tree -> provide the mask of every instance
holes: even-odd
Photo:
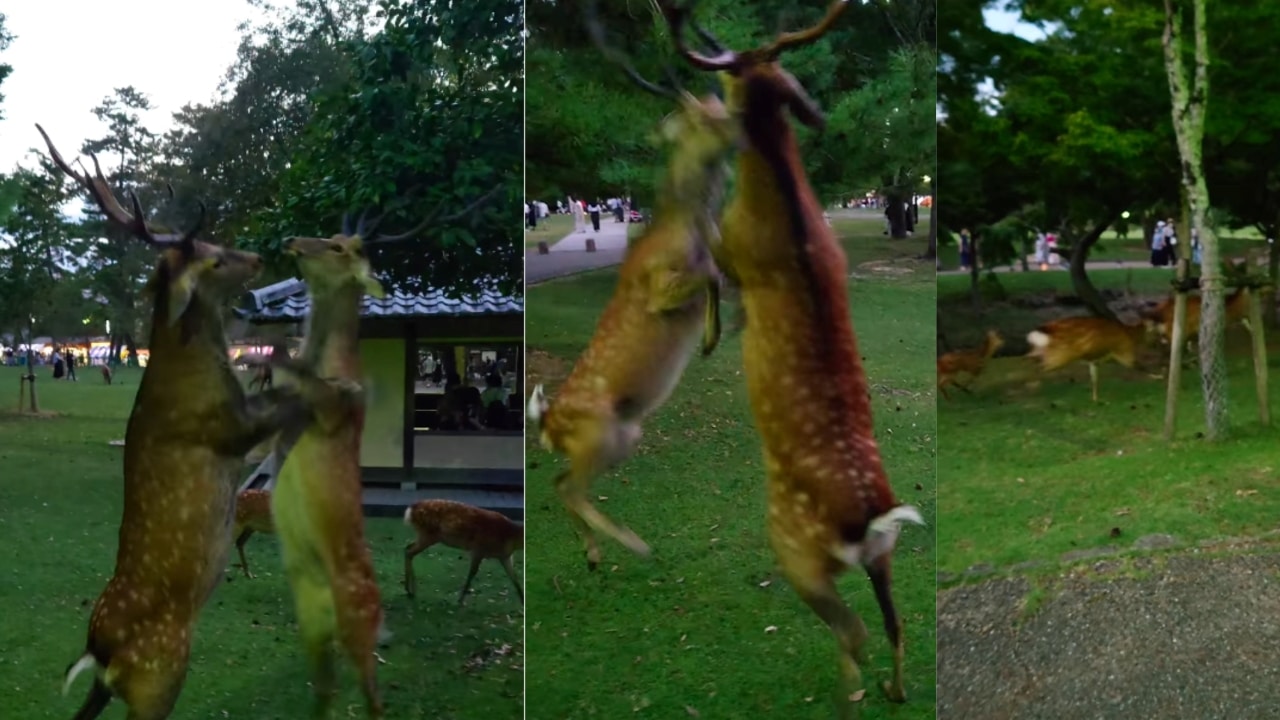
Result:
[[[1206,436],[1212,440],[1224,438],[1228,430],[1226,386],[1227,378],[1223,350],[1224,310],[1222,277],[1217,239],[1212,226],[1205,222],[1210,200],[1202,159],[1205,119],[1209,96],[1209,51],[1207,38],[1205,0],[1192,0],[1192,29],[1194,41],[1194,75],[1189,75],[1186,63],[1187,49],[1183,41],[1185,3],[1175,0],[1164,0],[1165,20],[1163,38],[1164,54],[1172,103],[1172,117],[1181,163],[1181,176],[1193,228],[1198,234],[1202,250],[1200,285],[1202,302],[1199,348],[1206,419]]]

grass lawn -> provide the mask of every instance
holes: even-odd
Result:
[[[1100,365],[1100,404],[1090,402],[1087,365],[1068,367],[1042,378],[1034,361],[1020,357],[998,357],[972,387],[974,394],[953,393],[952,401],[939,401],[939,504],[944,508],[938,530],[938,569],[953,573],[984,562],[1000,567],[1032,560],[1053,561],[1065,552],[1111,546],[1126,548],[1145,535],[1170,534],[1187,543],[1223,536],[1253,535],[1275,528],[1280,514],[1280,464],[1276,460],[1277,431],[1259,426],[1248,334],[1236,327],[1228,330],[1229,398],[1234,427],[1232,440],[1211,445],[1198,435],[1204,426],[1199,373],[1194,367],[1183,371],[1175,442],[1161,440],[1166,382],[1108,363]],[[942,326],[954,346],[976,346],[985,327],[996,327],[1024,353],[1026,333],[1051,315],[1006,303],[993,304],[983,318],[974,318],[963,276],[938,278]],[[1065,273],[1000,275],[1001,284],[1015,297],[1067,282]],[[1098,287],[1123,287],[1126,271],[1091,272]],[[1135,274],[1135,291],[1152,284],[1161,292],[1168,288],[1144,270]],[[1280,408],[1280,390],[1271,361],[1270,405]],[[1167,363],[1166,349],[1151,350],[1151,359]],[[1272,330],[1268,341],[1273,358],[1279,349]],[[1086,314],[1082,308],[1057,314]]]
[[[1139,229],[1133,227],[1125,238],[1121,238],[1112,230],[1107,231],[1099,241],[1091,250],[1089,257],[1090,262],[1116,261],[1126,261],[1149,262],[1150,250]],[[1262,237],[1254,228],[1229,231],[1229,235],[1219,237],[1221,251],[1224,257],[1242,257],[1251,252],[1265,252],[1266,247]],[[939,256],[944,270],[958,269],[959,264],[959,248],[955,241],[939,247]],[[1185,245],[1181,239],[1178,246],[1180,251]]]
[[[538,242],[544,241],[552,245],[573,230],[573,216],[569,214],[553,214],[540,219],[535,230],[529,230],[526,223],[524,233],[524,244],[526,248],[536,246]]]
[[[107,387],[90,368],[81,368],[78,384],[48,380],[49,367],[39,369],[41,410],[58,413],[57,417],[38,419],[14,415],[19,369],[0,368],[4,400],[0,423],[0,546],[21,552],[21,561],[6,564],[0,584],[0,662],[3,667],[0,702],[5,717],[59,720],[71,717],[89,691],[90,678],[80,676],[67,698],[59,694],[64,670],[83,653],[91,606],[113,570],[122,499],[122,450],[106,443],[122,437],[141,373],[135,370],[118,370],[116,385]],[[417,558],[418,598],[410,602],[401,589],[404,544],[411,534],[398,519],[368,519],[367,524],[393,644],[383,651],[379,677],[389,718],[513,719],[522,717],[523,615],[507,578],[498,566],[484,565],[464,609],[454,603],[469,566],[460,553],[437,546]],[[245,549],[257,579],[245,580],[237,573],[214,593],[197,626],[190,673],[174,713],[174,718],[238,718],[294,720],[310,713],[311,695],[291,598],[274,537],[257,535]],[[354,673],[344,659],[336,717],[364,717],[363,703]],[[106,720],[125,718],[125,705],[115,700],[102,716]]]
[[[638,558],[616,543],[602,539],[603,564],[588,574],[581,544],[552,486],[552,478],[565,464],[529,439],[527,487],[528,543],[528,703],[530,720],[597,717],[830,719],[836,678],[836,646],[831,634],[776,573],[765,533],[764,470],[741,371],[741,339],[727,336],[713,357],[693,360],[673,398],[649,421],[638,454],[592,488],[602,510],[651,543],[653,559]],[[925,249],[926,237],[891,242],[879,234],[879,221],[837,221],[850,257],[852,313],[873,389],[877,434],[891,480],[900,498],[921,508],[930,526],[904,529],[895,564],[895,598],[906,623],[908,704],[893,706],[876,689],[892,667],[889,649],[869,583],[859,569],[842,576],[841,589],[871,631],[863,718],[931,718],[935,716],[934,401],[932,359],[935,291],[933,263],[909,260]],[[527,328],[531,385],[545,381],[552,394],[585,346],[616,281],[615,271],[600,271],[530,288]],[[877,269],[860,264],[874,260],[895,260]]]

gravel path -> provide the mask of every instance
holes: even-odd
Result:
[[[957,587],[938,593],[938,717],[947,720],[1146,718],[1280,718],[1280,550],[1274,546],[1261,553],[1208,556],[1194,551],[1121,560],[1101,560],[1035,583],[1016,575]],[[1022,611],[1027,599],[1033,611]]]

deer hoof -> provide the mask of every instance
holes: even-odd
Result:
[[[597,570],[599,564],[600,563],[596,560],[587,559],[587,568],[589,572],[593,572]]]
[[[891,701],[897,703],[902,703],[906,701],[905,690],[901,687],[896,687],[889,681],[882,681],[881,686],[887,698]]]

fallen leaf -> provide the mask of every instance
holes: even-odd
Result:
[[[1237,497],[1248,497],[1257,494],[1258,492],[1257,490],[1249,489],[1244,489],[1242,490],[1237,490],[1235,493]]]
[[[686,705],[685,709],[688,714],[693,717],[700,717],[700,713],[692,706]]]
[[[768,580],[763,580],[765,581],[760,582],[758,586],[761,588],[766,588],[770,586],[772,581]]]
[[[765,628],[765,633],[769,634],[770,633],[774,633],[778,630],[777,626],[772,626],[772,625]]]
[[[859,702],[864,698],[866,693],[865,689],[861,689],[849,695],[849,702]]]
[[[1131,510],[1127,508],[1121,508],[1115,511],[1115,516],[1126,516],[1130,514]]]

